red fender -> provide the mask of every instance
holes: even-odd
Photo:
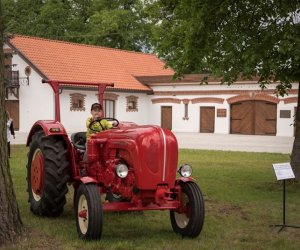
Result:
[[[57,135],[64,137],[64,140],[68,143],[70,143],[67,133],[65,129],[61,123],[57,121],[51,120],[40,120],[36,122],[35,122],[29,133],[27,140],[26,146],[30,146],[29,145],[32,139],[32,136],[38,131],[43,130],[43,131],[46,136]]]
[[[85,176],[86,177],[81,177],[80,180],[83,184],[93,183],[97,183],[97,180],[91,177]]]
[[[195,182],[195,179],[191,177],[179,177],[181,178],[177,179],[176,178],[175,185],[178,185],[182,182],[186,183],[187,182]]]

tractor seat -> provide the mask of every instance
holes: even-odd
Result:
[[[76,148],[80,150],[85,151],[86,149],[86,132],[79,132],[71,134],[71,140],[75,148]]]

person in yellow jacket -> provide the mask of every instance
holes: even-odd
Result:
[[[91,135],[102,131],[108,129],[110,129],[114,126],[110,123],[105,119],[103,119],[99,122],[97,122],[93,123],[91,127],[90,126],[91,123],[101,118],[103,114],[103,110],[101,104],[97,103],[93,103],[91,107],[91,114],[92,116],[87,118],[86,123],[87,132],[86,133],[86,141],[88,141],[90,139]],[[85,161],[89,160],[88,159],[88,155],[87,142],[86,144],[86,148],[83,159]]]
[[[101,118],[103,114],[103,110],[101,104],[97,103],[93,103],[91,107],[91,114],[92,116],[87,118],[86,123],[87,132],[86,135],[87,140],[91,138],[90,137],[91,134],[99,132],[103,130],[110,129],[112,128],[112,124],[110,123],[106,120],[104,119],[100,121],[102,122],[95,122],[90,129],[90,124],[96,120]]]

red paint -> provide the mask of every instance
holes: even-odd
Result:
[[[78,213],[78,217],[82,218],[87,219],[87,210],[83,210]]]
[[[68,154],[69,159],[71,176],[70,181],[73,185],[76,192],[81,183],[95,183],[98,187],[101,194],[111,192],[122,196],[124,202],[108,203],[104,203],[102,208],[106,211],[143,210],[174,210],[189,213],[189,204],[181,204],[182,192],[179,182],[194,181],[190,178],[181,178],[176,181],[176,174],[178,162],[178,148],[177,141],[174,135],[171,131],[163,129],[158,126],[139,126],[133,123],[120,124],[118,127],[92,135],[87,144],[89,154],[87,163],[83,161],[83,153],[76,149],[70,141],[66,131],[60,121],[58,93],[60,84],[93,85],[90,83],[73,83],[61,81],[47,81],[55,91],[56,115],[55,121],[39,121],[35,123],[31,130],[27,142],[28,146],[32,138],[33,134],[40,130],[44,131],[45,136],[55,136],[64,140]],[[121,179],[116,174],[115,169],[118,164],[126,164],[129,170],[126,178]],[[38,169],[43,172],[43,156],[37,155],[33,162],[33,169]],[[38,191],[43,185],[43,180],[40,176],[37,170],[37,174],[32,174],[32,178],[36,178],[36,184],[34,184],[34,190]],[[103,94],[108,84],[95,84],[98,88],[99,103],[103,103]],[[59,128],[59,132],[49,132],[50,128]],[[85,217],[84,211],[80,211],[78,216]]]
[[[44,158],[41,152],[42,151],[36,151],[32,160],[31,167],[31,186],[32,190],[35,194],[40,196],[43,192],[44,184]]]

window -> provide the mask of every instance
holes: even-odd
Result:
[[[85,111],[85,96],[87,96],[82,94],[76,93],[72,93],[74,94],[70,94],[70,110],[73,111]]]
[[[134,96],[130,96],[126,97],[127,101],[127,105],[126,110],[128,112],[137,112],[138,110],[138,97]]]
[[[115,118],[115,104],[118,98],[118,95],[113,93],[104,93],[104,105],[105,117],[114,118]]]
[[[105,117],[114,118],[115,118],[115,111],[114,113],[115,107],[114,109],[115,105],[115,101],[111,100],[104,100],[105,106]]]
[[[280,110],[280,118],[291,118],[291,110]]]
[[[187,121],[189,119],[188,114],[188,104],[184,104],[184,117]]]
[[[188,99],[184,99],[183,101],[182,99],[184,106],[184,117],[181,119],[185,120],[189,120],[188,110],[189,100]]]
[[[128,102],[128,109],[136,109],[136,102],[132,100]]]

